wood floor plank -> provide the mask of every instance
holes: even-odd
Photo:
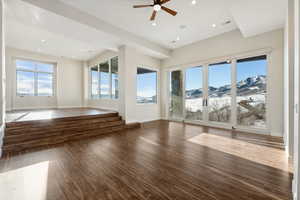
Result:
[[[44,190],[46,197],[42,200],[170,200],[280,200],[291,200],[291,187],[292,173],[279,163],[276,159],[269,165],[262,164],[255,159],[246,159],[241,155],[224,152],[220,145],[220,141],[224,141],[224,145],[229,148],[240,142],[242,147],[248,140],[255,149],[255,145],[263,145],[266,150],[265,154],[279,158],[283,155],[284,151],[273,146],[267,146],[263,144],[270,142],[280,143],[280,139],[248,135],[223,131],[211,129],[204,127],[164,121],[158,121],[145,124],[139,129],[127,129],[114,133],[84,140],[70,142],[52,148],[20,153],[12,157],[8,155],[0,160],[0,187],[0,191],[10,195],[23,193],[22,187],[34,186],[36,191]],[[211,134],[214,138],[206,135],[205,139],[212,139],[212,146],[207,146],[203,143],[190,142],[194,138],[201,140],[203,134]],[[229,140],[220,140],[213,143],[219,137],[226,138]],[[32,200],[29,195],[21,200]],[[38,176],[33,181],[30,176]],[[257,155],[261,159],[266,158],[261,155]],[[251,154],[251,147],[246,150]],[[9,185],[15,185],[14,190]],[[253,144],[253,140],[260,141]],[[9,181],[3,184],[3,180]]]

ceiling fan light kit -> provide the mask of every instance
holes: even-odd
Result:
[[[171,9],[164,6],[162,5],[170,1],[172,0],[153,0],[153,4],[145,5],[134,5],[133,8],[138,8],[153,7],[153,11],[151,16],[150,19],[152,21],[154,21],[157,13],[158,11],[162,10],[174,16],[177,15],[177,12]]]

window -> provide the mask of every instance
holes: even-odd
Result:
[[[98,66],[95,66],[91,68],[91,98],[94,99],[98,98],[99,96],[99,77]]]
[[[99,64],[90,68],[90,77],[91,83],[90,87],[91,97],[93,99],[108,99],[112,98],[113,99],[117,99],[118,97],[118,57],[115,57],[107,61]]]
[[[25,60],[16,60],[16,70],[17,84],[16,82],[17,88],[17,96],[53,96],[54,94],[53,79],[54,81],[54,66],[53,64],[37,62],[33,61]]]
[[[189,120],[203,120],[203,71],[202,67],[194,67],[186,69],[186,73],[185,80],[186,80],[185,85],[185,104],[186,114],[185,118]]]
[[[110,76],[109,67],[109,63],[107,62],[100,64],[100,98],[110,98],[110,86],[109,82]]]
[[[112,95],[112,99],[118,99],[119,94],[118,89],[118,57],[116,57],[111,59],[111,85]]]
[[[264,56],[253,57],[244,59],[237,60],[237,121],[238,125],[255,127],[260,128],[266,128],[266,101],[267,85],[266,87],[267,79],[267,58],[264,54]]]
[[[208,99],[209,119],[210,121],[228,123],[226,122],[230,122],[231,116],[231,97],[232,99],[231,92],[231,63],[225,62],[220,62],[222,63],[217,63],[209,65],[208,72]]]
[[[152,70],[137,67],[137,103],[143,104],[146,103],[156,103],[157,101],[157,72]]]

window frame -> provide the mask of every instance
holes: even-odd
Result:
[[[115,58],[118,58],[118,82],[119,80],[119,59],[117,55],[115,56],[109,57],[108,59],[102,60],[96,64],[94,64],[88,67],[88,71],[89,83],[88,85],[89,97],[90,100],[118,100],[119,98],[119,94],[117,98],[113,98],[112,91],[112,75],[111,64],[111,60]],[[101,76],[100,65],[104,63],[108,63],[109,69],[109,80],[108,78],[109,86],[109,98],[102,98],[101,95]],[[97,66],[98,78],[98,83],[97,98],[92,98],[92,74],[92,70],[90,69]],[[119,92],[119,83],[117,89]]]
[[[136,96],[135,101],[137,105],[154,105],[158,104],[159,99],[159,95],[158,84],[159,84],[158,80],[159,74],[159,70],[155,68],[146,66],[144,65],[138,65],[137,69],[136,67]],[[138,94],[137,79],[138,74],[137,73],[138,68],[142,68],[156,72],[156,89],[155,87],[156,91],[156,100],[155,102],[143,103],[138,103],[137,100],[138,95],[137,94]]]
[[[15,76],[15,93],[16,97],[22,97],[20,98],[27,97],[56,97],[56,85],[57,63],[53,62],[44,61],[31,59],[25,58],[16,57],[14,58]],[[32,72],[34,75],[34,95],[30,96],[32,95],[25,96],[27,95],[19,95],[18,92],[18,77],[17,75],[18,71],[25,72]],[[39,95],[38,94],[38,75],[39,73],[46,74],[51,74],[52,76],[52,95],[43,96]],[[18,59],[20,61],[25,61],[35,63],[35,68],[34,70],[24,69],[18,69],[17,67],[17,63]],[[53,72],[48,72],[37,70],[37,63],[53,65]]]
[[[271,129],[271,112],[270,107],[271,103],[270,96],[272,92],[270,81],[270,73],[271,63],[270,59],[272,55],[273,49],[271,48],[261,48],[263,49],[252,50],[244,52],[237,53],[232,55],[216,57],[211,59],[201,60],[189,63],[183,64],[166,66],[166,69],[162,71],[165,77],[167,77],[167,81],[171,80],[170,79],[169,73],[175,70],[181,70],[183,74],[187,68],[198,66],[203,66],[207,70],[208,65],[212,63],[222,62],[224,61],[231,60],[232,64],[232,85],[234,86],[232,89],[234,96],[232,96],[232,104],[236,104],[236,60],[242,59],[265,55],[266,55],[267,64],[266,69],[266,74],[267,78],[266,85],[267,90],[266,97],[266,125],[264,128],[256,127],[250,127],[237,125],[236,121],[236,109],[233,108],[232,112],[235,112],[232,116],[232,123],[238,131],[252,132],[257,134],[270,135]],[[231,124],[224,124],[211,122],[201,121],[194,121],[183,119],[178,120],[183,121],[189,123],[201,125],[208,126],[230,129],[232,128]],[[170,117],[168,111],[170,103],[167,99],[165,110],[166,114],[166,118],[170,120],[175,120]],[[170,98],[169,92],[170,88],[168,82],[164,89],[166,92],[166,99]],[[184,81],[183,87],[185,87],[185,79]],[[185,96],[185,93],[182,94]],[[184,106],[185,108],[185,101]],[[206,79],[206,77],[203,78]]]

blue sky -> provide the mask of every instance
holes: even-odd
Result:
[[[156,95],[156,91],[157,73],[155,72],[151,73],[139,74],[137,76],[137,96],[144,97],[151,97]]]
[[[204,68],[200,67],[194,67],[186,70],[186,90],[188,90],[202,88],[203,83],[202,76],[203,71],[201,70]]]
[[[237,80],[238,82],[247,78],[247,77],[251,77],[259,75],[266,75],[267,73],[267,61],[265,60],[261,60],[257,61],[248,62],[238,63],[237,66]]]
[[[17,84],[18,88],[17,89],[19,94],[35,95],[34,94],[34,72],[17,71],[17,78],[18,82]],[[52,94],[52,75],[47,73],[38,73],[37,79],[38,89],[38,94],[42,96],[51,96]]]
[[[45,72],[52,72],[54,71],[54,67],[52,64],[42,63],[31,61],[21,60],[17,60],[16,63],[18,71],[17,72],[17,93],[25,95],[34,95],[34,82],[35,74],[37,73],[37,87],[38,91],[37,91],[39,96],[49,96],[53,95],[53,90],[52,86],[53,82],[52,78],[52,74],[46,73],[42,73],[23,71],[20,70],[24,70],[36,71]]]
[[[246,78],[255,76],[260,75],[266,75],[267,65],[267,61],[263,60],[258,60],[260,61],[245,62],[239,63],[237,65],[237,81],[240,81],[246,79]],[[210,86],[219,87],[228,84],[230,84],[231,80],[230,81],[231,75],[231,69],[230,71],[231,65],[229,64],[221,64],[223,65],[218,65],[210,66],[209,69],[209,82]],[[200,67],[196,67],[194,68],[190,68],[186,70],[186,90],[197,89],[201,87],[202,87],[202,79],[200,78],[202,73],[202,68]]]

